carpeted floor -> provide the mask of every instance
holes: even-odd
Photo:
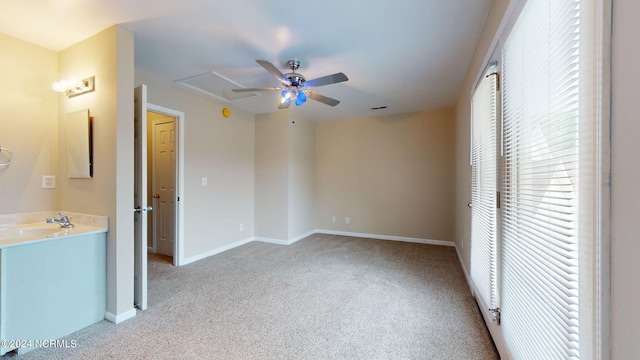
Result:
[[[118,325],[103,321],[70,335],[66,339],[76,341],[77,347],[70,349],[39,349],[14,358],[18,360],[43,359],[498,359],[497,354],[469,290],[453,248],[411,243],[316,234],[288,246],[253,242],[182,267],[171,267],[169,258],[149,254],[149,309]]]

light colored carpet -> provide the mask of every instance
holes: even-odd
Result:
[[[77,342],[76,349],[38,349],[20,356],[16,360],[41,359],[498,359],[497,354],[468,288],[453,248],[411,243],[316,234],[289,246],[253,242],[179,268],[171,266],[166,258],[149,254],[149,308],[134,318],[118,325],[102,321],[66,337]]]

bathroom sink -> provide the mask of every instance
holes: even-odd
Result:
[[[33,225],[16,227],[12,227],[4,230],[0,230],[0,239],[6,239],[32,237],[51,237],[56,236],[65,235],[67,229],[63,229],[57,225],[43,224],[41,225]]]

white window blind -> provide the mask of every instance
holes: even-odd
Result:
[[[589,250],[593,247],[593,236],[578,225],[590,224],[593,204],[587,201],[591,178],[585,175],[593,171],[592,157],[591,117],[584,109],[589,108],[585,77],[585,70],[593,67],[593,56],[581,46],[585,25],[584,11],[590,0],[528,0],[503,46],[503,122],[504,159],[501,260],[502,281],[501,298],[504,338],[515,359],[574,359],[591,357],[589,331],[592,327],[592,276],[584,276],[593,264]]]
[[[498,176],[496,163],[497,159],[497,73],[482,77],[472,97],[471,142],[471,159],[472,171],[471,194],[471,243],[470,275],[476,292],[476,296],[484,307],[491,308],[497,307],[497,265],[496,252],[497,230],[497,188]]]

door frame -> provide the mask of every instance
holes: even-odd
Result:
[[[183,112],[178,111],[151,103],[147,103],[147,111],[158,113],[175,118],[176,124],[176,204],[174,216],[175,225],[174,228],[175,234],[173,265],[180,266],[184,264],[184,208],[183,206],[184,180],[184,120],[185,116]],[[147,139],[144,139],[144,146],[146,146]],[[146,126],[149,124],[143,124]]]

